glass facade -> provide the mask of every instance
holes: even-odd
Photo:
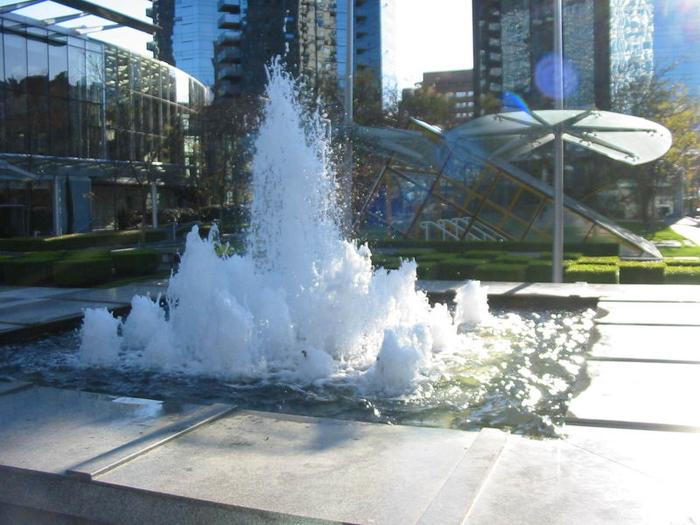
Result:
[[[452,139],[449,132],[444,134],[423,128],[419,131],[361,128],[356,136],[368,151],[385,159],[383,168],[361,210],[358,225],[367,233],[431,240],[505,240],[551,242],[553,227],[553,194],[551,186],[530,175],[508,162],[492,159],[469,144]],[[600,242],[619,243],[624,255],[658,257],[658,252],[653,244],[631,233],[577,201],[565,198],[565,241],[573,243]]]
[[[612,103],[620,89],[630,81],[651,75],[653,68],[654,10],[652,0],[565,0],[563,7],[565,70],[565,107],[611,109]],[[480,114],[491,113],[500,109],[499,103],[506,103],[513,95],[533,109],[552,108],[553,86],[552,82],[553,20],[552,3],[529,0],[483,0],[473,2],[475,91]]]
[[[206,88],[196,80],[164,63],[138,55],[111,45],[32,25],[29,21],[7,16],[0,19],[0,55],[2,59],[0,91],[0,103],[4,109],[4,118],[0,119],[0,150],[4,154],[25,154],[121,161],[156,160],[160,162],[186,165],[189,161],[183,137],[188,134],[191,116],[205,104],[208,96]]]
[[[0,205],[15,207],[22,218],[19,234],[82,231],[105,226],[113,215],[100,209],[99,195],[115,191],[102,188],[106,184],[131,183],[146,171],[168,187],[180,187],[199,171],[199,139],[193,125],[197,112],[210,98],[208,89],[192,77],[169,65],[102,42],[92,40],[66,29],[45,26],[40,22],[13,14],[3,14],[0,20],[0,159],[37,176],[29,185],[15,181],[11,170],[0,174]],[[62,220],[47,229],[45,205],[38,213],[37,204],[46,201],[60,205]],[[122,204],[127,208],[137,205],[133,198]]]

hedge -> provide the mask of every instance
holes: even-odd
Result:
[[[564,269],[564,278],[565,282],[585,282],[592,283],[619,284],[619,268],[615,265],[611,265],[579,264],[578,262],[569,266]]]
[[[665,276],[665,284],[700,284],[700,267],[696,266],[667,266]]]
[[[123,250],[116,250],[111,252],[111,256],[117,276],[136,276],[143,275],[155,272],[159,267],[161,260],[161,255],[159,251],[152,249],[127,249]]]
[[[494,262],[497,264],[513,264],[526,265],[534,259],[531,257],[520,255],[501,255],[500,257],[496,258]]]
[[[0,256],[0,282],[4,282],[4,274],[3,265],[4,261],[7,261],[12,259],[14,257],[8,256]]]
[[[563,252],[563,260],[575,261],[585,256],[582,252]],[[542,252],[538,258],[541,260],[546,260],[551,261],[553,256],[551,252]]]
[[[459,256],[472,259],[480,259],[493,260],[499,257],[504,256],[504,252],[500,251],[492,250],[464,250]]]
[[[679,266],[696,267],[700,267],[700,260],[673,259],[665,259],[664,261],[667,266]]]
[[[586,265],[618,265],[620,262],[620,258],[616,256],[595,257],[585,256],[577,260],[575,264]]]
[[[509,264],[487,263],[476,267],[474,271],[474,279],[482,281],[499,281],[520,282],[524,281],[526,268],[526,265]]]
[[[368,240],[369,248],[376,248],[398,249],[402,248],[417,249],[430,249],[441,251],[455,252],[476,250],[480,251],[489,250],[501,252],[539,252],[551,250],[552,242],[520,241],[430,241],[381,239],[383,240]],[[564,243],[564,250],[570,252],[579,252],[591,256],[612,256],[619,255],[621,245],[614,243],[582,243]]]
[[[24,252],[39,251],[73,250],[97,247],[137,245],[141,240],[142,230],[128,230],[130,231],[100,232],[72,234],[56,237],[32,237],[0,239],[0,251],[20,251]],[[145,229],[144,233],[146,242],[155,242],[167,239],[167,232],[162,230]]]
[[[624,261],[619,264],[620,276],[619,276],[621,284],[663,284],[665,281],[665,275],[666,265],[662,262],[646,262]]]
[[[90,254],[72,255],[53,263],[52,268],[53,281],[55,285],[69,287],[90,286],[106,282],[112,278],[113,268],[113,264],[108,252],[97,252]]]
[[[52,280],[52,269],[53,263],[63,258],[66,252],[45,252],[39,253],[31,254],[5,261],[2,263],[5,282],[14,285],[32,286],[36,285],[49,284]]]
[[[473,259],[469,258],[459,259],[453,259],[438,263],[435,269],[434,279],[443,280],[457,280],[474,279],[476,267],[489,263],[489,261],[484,259]]]

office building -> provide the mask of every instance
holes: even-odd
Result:
[[[454,70],[452,71],[428,72],[423,74],[423,79],[421,85],[424,87],[430,86],[437,92],[445,95],[453,102],[453,112],[452,123],[459,124],[474,117],[474,101],[473,70]]]
[[[652,0],[571,0],[564,3],[565,106],[573,108],[596,107],[600,109],[612,109],[620,92],[629,81],[653,74],[653,57],[654,13]],[[530,0],[473,0],[475,97],[478,113],[498,111],[504,102],[509,105],[513,99],[534,109],[553,108],[553,3]]]
[[[138,209],[144,185],[155,185],[161,206],[177,206],[179,195],[199,175],[198,140],[190,123],[210,98],[209,89],[193,77],[165,63],[90,38],[55,24],[6,12],[0,15],[0,100],[4,108],[0,121],[0,210],[3,235],[21,235],[78,232],[113,226],[120,211]]]
[[[655,0],[654,23],[654,64],[655,70],[670,82],[683,84],[691,96],[700,96],[700,2],[681,2],[677,0]]]

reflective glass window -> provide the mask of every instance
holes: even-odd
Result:
[[[68,52],[69,80],[69,95],[71,99],[82,100],[86,98],[86,75],[85,50],[74,47],[69,45]]]
[[[33,153],[42,154],[50,154],[50,142],[49,109],[48,97],[44,96],[32,96],[29,106],[29,151]]]
[[[69,155],[70,149],[70,122],[68,100],[64,98],[52,97],[49,100],[50,128],[50,132],[51,154],[61,156]]]
[[[4,51],[5,73],[6,79],[11,92],[25,92],[25,81],[27,74],[27,60],[26,39],[22,36],[9,33],[4,33]]]
[[[86,77],[87,99],[93,102],[101,102],[102,100],[104,85],[104,66],[102,53],[94,52],[88,52],[86,56]]]
[[[42,31],[43,36],[35,34],[27,38],[27,60],[28,64],[27,75],[27,90],[30,95],[47,96],[49,67],[48,52],[48,46],[46,42],[46,31]]]
[[[48,45],[49,71],[48,77],[49,79],[49,91],[50,95],[58,97],[68,97],[68,46],[64,45]]]

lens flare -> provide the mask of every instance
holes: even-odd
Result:
[[[542,57],[536,66],[535,73],[535,83],[539,91],[545,96],[552,99],[556,99],[555,76],[555,63],[554,54],[550,53]],[[570,60],[565,58],[563,66],[564,90],[564,97],[565,97],[575,92],[579,84],[579,74],[575,66]]]

